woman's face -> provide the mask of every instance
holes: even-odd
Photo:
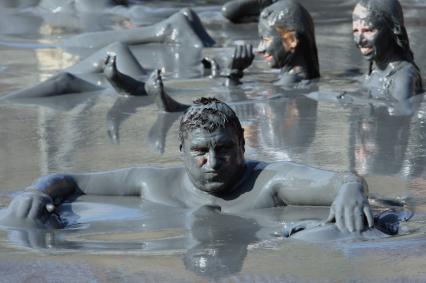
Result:
[[[286,46],[281,35],[276,31],[274,27],[271,27],[266,24],[262,22],[259,22],[259,28],[260,42],[257,51],[259,53],[263,56],[264,60],[268,62],[269,66],[272,68],[282,68],[286,64],[287,64],[292,53]]]
[[[353,14],[353,34],[354,40],[357,46],[360,50],[362,54],[366,59],[370,61],[379,58],[385,54],[387,49],[392,44],[391,39],[391,34],[385,26],[381,25],[374,24],[372,20],[372,16],[369,10],[364,6],[357,4],[354,9]]]

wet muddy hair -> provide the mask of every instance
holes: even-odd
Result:
[[[295,31],[299,44],[297,48],[301,51],[307,61],[307,79],[317,78],[320,76],[318,55],[315,36],[315,29],[312,17],[308,11],[299,3],[293,0],[281,0],[267,7],[262,11],[259,19],[259,23],[275,29],[280,35],[280,31]]]
[[[244,138],[243,133],[244,131],[236,114],[227,104],[215,98],[207,98],[203,97],[193,101],[193,105],[186,110],[180,121],[179,128],[179,135],[180,149],[182,149],[183,143],[189,131],[199,128],[212,132],[219,128],[224,128],[228,127],[233,128],[238,137],[240,143],[244,148]]]
[[[361,0],[357,3],[369,10],[370,16],[370,20],[374,25],[388,28],[392,32],[398,52],[403,56],[403,60],[407,61],[411,63],[418,69],[419,69],[414,60],[414,56],[410,46],[408,35],[404,24],[404,20],[403,11],[400,2],[397,0]],[[372,70],[372,62],[370,65],[369,74]]]

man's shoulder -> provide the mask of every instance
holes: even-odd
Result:
[[[289,161],[281,161],[267,162],[252,160],[246,162],[248,168],[252,171],[264,171],[280,173],[280,174],[288,172],[290,170],[300,167],[306,167],[306,165],[304,165],[296,163]]]
[[[181,166],[144,166],[142,167],[135,167],[131,168],[134,174],[138,176],[144,177],[144,178],[152,176],[153,177],[171,176],[175,176],[183,174],[185,171],[183,167]]]
[[[252,171],[252,170],[256,171],[258,170],[262,170],[267,167],[270,163],[265,162],[256,160],[247,160],[246,163],[246,168]]]

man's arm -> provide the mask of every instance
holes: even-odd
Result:
[[[368,202],[368,188],[363,178],[351,173],[340,173],[318,169],[298,164],[288,163],[278,163],[271,168],[277,171],[271,182],[271,184],[278,197],[288,204],[293,205],[322,205],[331,206],[330,213],[327,222],[335,221],[340,231],[360,232],[365,228],[364,217],[366,218],[369,227],[373,227],[373,219]]]
[[[0,222],[9,225],[25,226],[46,227],[50,226],[61,227],[61,223],[56,223],[51,226],[52,218],[52,213],[55,208],[71,196],[77,196],[82,194],[105,195],[127,196],[134,195],[140,195],[146,176],[149,175],[154,179],[156,168],[130,168],[106,172],[79,174],[54,174],[42,177],[25,189],[25,192],[15,197],[10,204],[7,210],[6,216]]]

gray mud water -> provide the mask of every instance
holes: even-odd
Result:
[[[179,52],[178,47],[150,45],[132,48],[145,68],[161,67],[165,60],[165,87],[177,101],[188,103],[195,97],[213,95],[230,102],[242,121],[245,132],[247,158],[267,161],[288,160],[339,171],[353,170],[366,177],[373,195],[391,197],[408,197],[415,205],[415,216],[402,226],[400,235],[388,238],[379,233],[368,239],[344,239],[319,243],[288,239],[278,236],[283,225],[299,220],[319,220],[327,217],[327,208],[276,208],[250,212],[240,215],[221,215],[209,210],[193,211],[163,207],[134,198],[82,197],[72,204],[63,204],[60,215],[70,223],[67,229],[50,231],[0,229],[0,282],[205,282],[213,280],[235,282],[424,282],[426,257],[426,103],[422,103],[416,113],[409,117],[390,116],[387,109],[364,105],[354,106],[338,104],[326,99],[318,102],[301,95],[305,89],[289,91],[271,85],[278,72],[267,69],[260,58],[255,60],[255,66],[248,70],[241,88],[230,90],[222,86],[221,81],[201,78],[201,67],[185,65],[195,53]],[[119,97],[111,88],[103,91],[24,100],[0,104],[0,181],[0,207],[5,207],[13,196],[39,176],[54,172],[75,171],[84,172],[143,165],[170,166],[180,164],[177,137],[177,114],[160,114],[149,97]],[[51,47],[64,39],[77,34],[99,30],[127,28],[154,23],[165,18],[185,5],[180,1],[148,1],[130,8],[118,7],[102,7],[96,12],[46,9],[56,1],[41,1],[43,5],[38,8],[12,5],[23,1],[3,1],[0,13],[0,95],[31,86],[76,63],[94,51],[82,48],[78,51]],[[301,1],[312,14],[315,22],[322,77],[313,91],[359,91],[359,80],[367,65],[352,42],[351,29],[351,11],[356,1],[329,0],[325,1]],[[226,22],[220,14],[221,1],[190,1],[220,48],[209,48],[202,52],[222,58],[231,54],[230,46],[240,40],[256,43],[257,24],[235,25]],[[408,30],[417,63],[422,70],[426,70],[426,43],[424,36],[426,5],[423,1],[402,1]]]

